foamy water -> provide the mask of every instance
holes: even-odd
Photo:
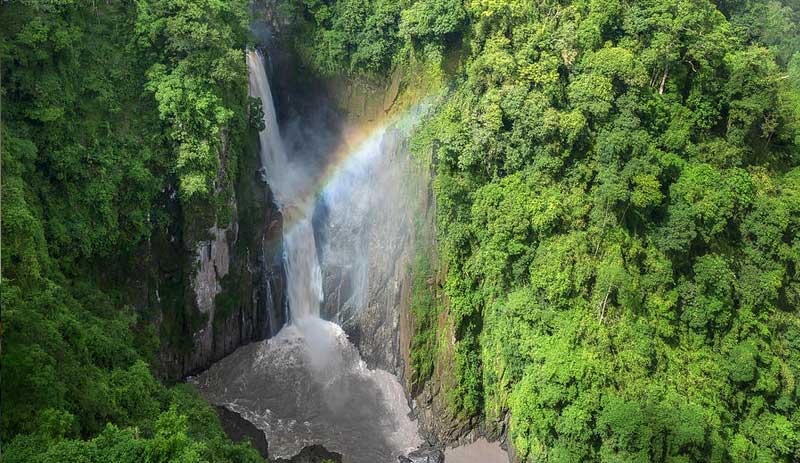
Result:
[[[208,400],[238,413],[266,434],[270,457],[287,458],[299,453],[305,446],[319,444],[330,450],[343,454],[346,462],[359,463],[395,462],[400,454],[406,454],[421,444],[416,425],[408,416],[410,411],[401,386],[395,377],[385,371],[368,369],[339,326],[319,319],[313,319],[303,332],[295,326],[288,326],[272,339],[242,347],[193,380]],[[320,352],[312,353],[312,349],[323,349],[324,357],[318,356]],[[326,359],[324,363],[316,363],[322,358]]]

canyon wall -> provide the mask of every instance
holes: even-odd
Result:
[[[242,345],[274,335],[285,324],[285,280],[282,257],[281,235],[282,217],[272,200],[268,185],[262,180],[258,155],[246,151],[240,160],[240,170],[234,194],[229,198],[232,215],[230,223],[222,228],[215,224],[208,231],[207,238],[185,245],[190,248],[189,283],[186,288],[185,310],[199,312],[204,320],[196,329],[191,330],[192,349],[188,352],[166,350],[161,362],[172,366],[184,376],[204,369]]]
[[[176,381],[203,370],[244,344],[266,338],[278,331],[285,321],[285,279],[282,258],[281,235],[282,217],[272,200],[271,193],[261,174],[256,133],[251,133],[248,145],[237,154],[236,181],[227,198],[223,213],[208,213],[218,207],[213,204],[199,205],[197,210],[183,211],[175,190],[169,186],[159,202],[160,212],[170,218],[168,226],[156,231],[138,252],[129,277],[130,299],[140,311],[141,316],[152,321],[160,339],[159,357],[162,377]],[[224,145],[219,156],[225,156],[228,147]],[[220,217],[227,217],[226,223],[218,223]]]

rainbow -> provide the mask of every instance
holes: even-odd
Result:
[[[284,233],[290,232],[294,224],[301,219],[308,218],[312,213],[319,200],[327,195],[335,194],[335,190],[344,184],[344,178],[351,173],[369,165],[370,161],[380,155],[380,144],[387,129],[393,126],[399,127],[409,133],[431,106],[430,99],[424,99],[422,102],[412,105],[406,111],[398,111],[376,120],[352,124],[344,128],[340,142],[331,153],[323,170],[315,183],[316,186],[304,194],[302,198],[295,198],[294,205],[287,206],[293,210],[282,211],[284,215]]]

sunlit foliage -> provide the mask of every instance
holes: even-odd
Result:
[[[188,388],[167,388],[154,377],[159,340],[154,326],[144,322],[128,300],[126,262],[156,230],[177,219],[163,209],[164,192],[177,182],[185,198],[206,192],[205,201],[214,196],[224,127],[235,125],[234,111],[245,119],[245,112],[226,101],[247,103],[243,48],[246,13],[244,3],[219,2],[143,1],[139,2],[27,1],[0,4],[0,49],[2,53],[2,278],[0,294],[2,309],[2,412],[0,422],[4,462],[260,461],[259,455],[250,446],[236,446],[226,439],[212,410]]]
[[[445,290],[458,335],[455,366],[460,384],[450,403],[463,414],[498,419],[510,412],[512,440],[521,458],[532,461],[792,461],[800,457],[800,425],[795,384],[800,358],[796,345],[800,249],[800,148],[795,70],[798,48],[794,4],[769,2],[770,17],[755,16],[764,3],[720,9],[710,2],[519,2],[494,0],[465,3],[471,19],[470,49],[452,95],[421,133],[435,156],[440,251],[447,267]]]
[[[455,328],[454,365],[457,384],[448,394],[454,411],[466,416],[482,415],[489,422],[511,415],[511,437],[519,456],[530,461],[791,461],[800,458],[800,426],[796,380],[800,359],[796,344],[800,287],[800,103],[800,5],[792,1],[707,2],[703,1],[556,1],[480,0],[457,2],[419,0],[399,4],[381,39],[389,44],[371,66],[354,59],[361,45],[338,21],[371,22],[373,10],[349,1],[300,5],[315,22],[314,33],[347,37],[350,42],[337,48],[336,63],[312,48],[309,60],[324,72],[359,73],[373,78],[378,70],[398,66],[419,50],[438,49],[460,61],[451,71],[451,95],[422,126],[415,144],[435,166],[438,244],[446,302],[415,294],[413,316],[425,330],[417,336],[411,358],[416,380],[430,376],[437,353],[432,320],[447,312]],[[431,280],[435,277],[427,264],[416,267]]]

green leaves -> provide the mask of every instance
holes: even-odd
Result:
[[[728,374],[731,380],[740,383],[745,383],[755,380],[757,365],[756,361],[757,357],[757,353],[756,346],[751,342],[747,342],[736,346],[729,354],[728,363]]]
[[[3,166],[25,166],[6,170],[3,180],[3,191],[20,199],[31,216],[28,220],[26,239],[41,235],[48,241],[47,252],[66,261],[123,248],[145,237],[151,225],[146,220],[152,200],[158,192],[161,178],[153,152],[159,147],[160,137],[146,129],[153,120],[153,109],[139,100],[144,78],[144,66],[134,54],[125,53],[130,35],[116,32],[130,27],[130,4],[103,5],[102,18],[114,17],[120,21],[96,20],[97,12],[88,14],[73,2],[50,4],[21,2],[4,8],[4,41],[7,45],[3,65],[4,98],[10,103],[4,108]],[[122,107],[140,107],[139,111],[123,112]],[[30,220],[35,217],[39,223],[35,228]],[[18,243],[20,252],[29,245]]]
[[[412,4],[409,8],[403,10],[401,14],[401,20],[399,28],[400,35],[412,37],[416,39],[430,39],[443,38],[447,35],[458,31],[464,25],[466,18],[466,13],[463,8],[461,0],[422,0]]]
[[[423,157],[434,160],[440,250],[447,273],[445,289],[456,336],[456,373],[459,383],[451,400],[458,411],[483,414],[489,424],[511,413],[511,439],[522,461],[792,461],[799,458],[796,382],[800,361],[795,344],[796,307],[800,304],[800,203],[797,196],[799,64],[786,56],[797,37],[778,38],[777,31],[794,34],[786,19],[797,15],[790,3],[753,1],[734,5],[684,1],[538,3],[489,0],[469,2],[469,47],[452,96],[421,132]],[[409,30],[423,22],[427,2],[418,2],[405,13]]]
[[[752,46],[744,50],[737,50],[725,56],[725,62],[730,74],[726,89],[726,94],[730,106],[727,127],[727,138],[734,143],[743,143],[747,135],[768,138],[772,136],[779,122],[773,118],[778,116],[771,114],[776,105],[776,97],[779,74],[772,54],[762,47]]]
[[[0,9],[3,89],[2,164],[2,319],[3,411],[0,422],[4,462],[260,461],[254,450],[227,442],[212,410],[196,396],[190,406],[169,408],[173,392],[159,383],[144,358],[153,357],[159,341],[152,326],[143,325],[139,318],[148,308],[132,309],[122,299],[132,294],[128,277],[112,275],[122,269],[143,271],[150,246],[141,246],[167,213],[156,198],[167,191],[166,178],[174,169],[187,176],[186,187],[192,197],[211,192],[219,163],[216,150],[236,144],[236,124],[245,113],[229,101],[246,102],[246,80],[242,50],[246,13],[245,5],[217,1],[113,2],[28,1],[4,4]],[[207,413],[201,424],[189,424],[186,416]],[[223,126],[229,143],[220,142]],[[123,264],[135,254],[136,264]],[[216,27],[201,27],[207,21]]]
[[[263,461],[255,450],[243,443],[235,444],[226,441],[222,430],[208,406],[194,392],[180,388],[175,392],[170,407],[157,415],[153,431],[143,431],[137,427],[122,428],[110,423],[92,440],[51,439],[44,435],[19,436],[4,447],[4,461],[25,463],[74,462],[98,463],[112,461],[122,463],[163,463],[180,462],[193,463],[197,461],[251,463]],[[198,407],[206,411],[201,413],[194,407]]]
[[[148,70],[146,88],[154,94],[161,120],[170,128],[170,137],[175,147],[176,157],[175,167],[179,178],[181,198],[187,203],[216,195],[222,187],[219,182],[229,182],[233,179],[217,176],[225,163],[235,164],[228,157],[233,156],[224,134],[234,123],[234,118],[243,119],[247,109],[246,82],[243,48],[246,31],[246,8],[244,4],[207,0],[196,2],[177,0],[143,0],[138,2],[138,16],[136,26],[140,45],[145,52],[154,56],[155,62]]]
[[[659,238],[664,250],[685,251],[698,239],[706,245],[711,244],[717,236],[723,232],[732,220],[741,218],[743,212],[752,200],[754,189],[752,180],[748,174],[740,169],[730,169],[724,172],[719,171],[706,164],[693,164],[684,169],[680,177],[670,188],[671,203],[668,212],[668,220]]]
[[[488,285],[497,285],[498,289],[507,288],[510,281],[517,281],[527,275],[527,264],[533,256],[524,254],[535,248],[537,236],[549,232],[557,225],[561,215],[561,199],[558,191],[536,184],[536,176],[530,176],[520,173],[505,178],[497,184],[491,183],[476,192],[471,212],[473,232],[480,246],[471,263],[479,274],[483,275]]]
[[[297,0],[287,3],[295,8],[295,17],[290,20],[299,31],[295,34],[296,44],[299,52],[316,71],[324,75],[365,75],[376,79],[388,70],[394,61],[401,45],[399,33],[400,15],[404,4],[387,0],[338,0],[329,4],[312,0]]]

